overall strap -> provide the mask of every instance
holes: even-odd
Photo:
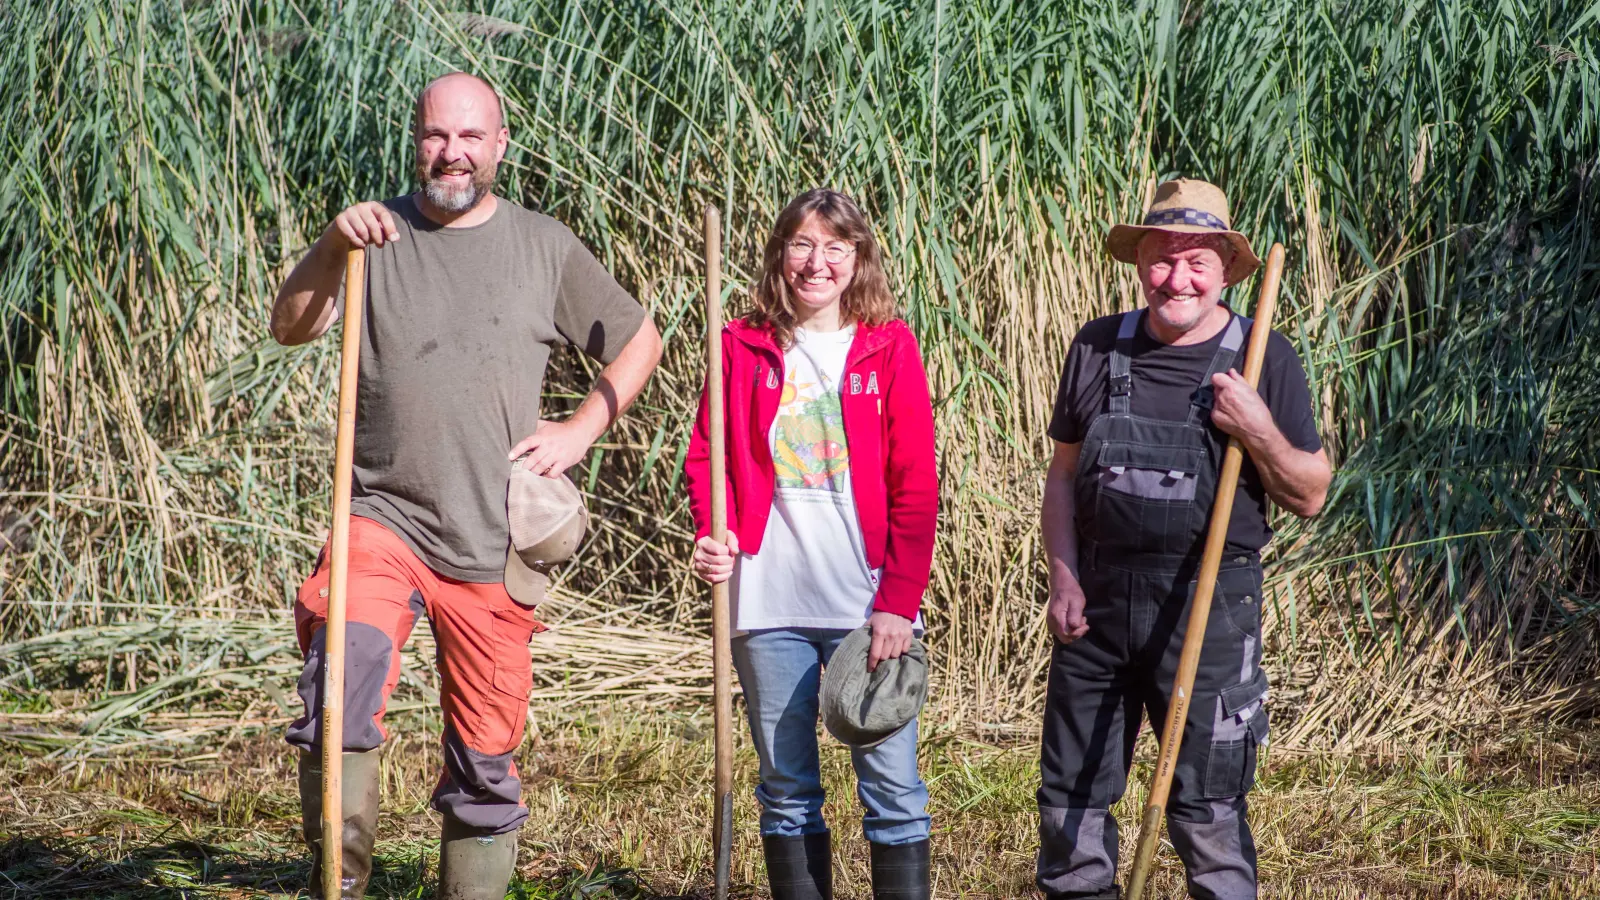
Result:
[[[1130,411],[1131,377],[1131,359],[1133,343],[1141,311],[1135,310],[1123,314],[1114,346],[1109,358],[1109,411],[1113,414],[1127,415]]]
[[[1214,403],[1213,376],[1227,371],[1231,368],[1248,335],[1252,322],[1250,318],[1234,315],[1226,328],[1221,342],[1192,397],[1187,424],[1197,425],[1205,422]]]

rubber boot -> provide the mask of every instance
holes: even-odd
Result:
[[[340,900],[351,900],[363,897],[371,874],[372,858],[379,807],[379,749],[362,752],[346,752],[342,754],[341,790],[341,809],[343,820]],[[298,783],[301,801],[303,837],[312,854],[312,865],[309,888],[311,897],[322,900],[322,762],[320,752],[302,752],[299,756]]]
[[[772,900],[832,900],[831,837],[829,831],[801,836],[763,836],[763,847]]]
[[[504,900],[515,863],[518,830],[496,835],[484,835],[447,817],[442,830],[439,883],[436,900]]]
[[[930,858],[930,844],[927,838],[913,843],[892,845],[870,843],[871,870],[874,900],[927,900],[931,897]]]

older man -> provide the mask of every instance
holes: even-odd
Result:
[[[1259,395],[1237,374],[1250,322],[1220,302],[1224,288],[1242,280],[1260,264],[1244,236],[1230,229],[1225,196],[1209,183],[1182,179],[1161,185],[1142,225],[1114,227],[1106,244],[1114,259],[1136,264],[1147,308],[1089,322],[1071,343],[1048,432],[1056,444],[1045,486],[1042,527],[1050,574],[1049,626],[1056,640],[1050,668],[1043,738],[1037,885],[1047,898],[1117,898],[1118,825],[1108,809],[1122,796],[1143,714],[1158,728],[1165,718],[1226,441],[1235,436],[1247,451],[1168,807],[1170,836],[1185,864],[1191,896],[1232,900],[1256,897],[1256,855],[1245,813],[1258,751],[1267,737],[1266,680],[1261,668],[1261,549],[1271,537],[1267,498],[1301,517],[1318,512],[1332,476],[1317,433],[1304,370],[1287,339],[1270,335]]]
[[[637,396],[659,359],[662,341],[648,317],[566,227],[492,192],[508,138],[499,97],[485,81],[458,72],[430,83],[417,98],[414,126],[418,192],[386,201],[360,203],[340,212],[283,284],[272,312],[271,332],[283,344],[299,344],[324,334],[334,320],[346,256],[351,248],[368,248],[368,307],[362,339],[351,522],[343,773],[342,897],[362,897],[371,871],[385,702],[399,680],[399,650],[423,612],[438,641],[444,761],[432,804],[444,817],[439,897],[463,900],[503,898],[514,863],[516,833],[527,816],[512,755],[522,740],[532,676],[528,642],[540,627],[534,612],[546,583],[509,553],[508,486],[582,506],[563,474]],[[313,853],[313,893],[320,887],[320,711],[328,574],[324,560],[299,591],[294,613],[305,666],[299,685],[306,713],[289,727],[288,741],[300,750],[300,782],[305,838]],[[552,347],[570,343],[604,364],[594,389],[568,419],[540,424],[542,378]]]

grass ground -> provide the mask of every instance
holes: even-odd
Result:
[[[1444,753],[1338,758],[1271,754],[1252,802],[1266,897],[1600,898],[1600,734],[1563,732]],[[55,760],[9,747],[0,781],[0,898],[291,897],[305,888],[307,869],[298,843],[292,755],[274,733],[262,732],[189,757]],[[617,706],[558,721],[543,718],[518,759],[531,812],[512,896],[520,898],[659,898],[707,895],[710,740],[703,718]],[[1031,740],[987,744],[957,735],[931,734],[924,739],[923,770],[933,795],[937,897],[1030,897],[1035,753]],[[436,869],[436,818],[426,806],[433,779],[437,721],[418,716],[398,723],[384,763],[384,813],[372,897],[426,898]],[[867,897],[866,845],[860,839],[846,751],[830,740],[824,751],[841,897]],[[734,896],[764,897],[753,795],[754,751],[740,744]],[[1155,885],[1159,897],[1181,896],[1181,873],[1168,847]],[[1121,809],[1127,848],[1140,798],[1135,787]],[[1147,780],[1151,740],[1145,738],[1137,784]]]

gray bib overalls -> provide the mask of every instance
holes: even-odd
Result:
[[[1092,421],[1083,441],[1074,485],[1081,582],[1089,633],[1070,644],[1056,643],[1051,662],[1042,742],[1038,886],[1048,898],[1115,898],[1119,832],[1109,809],[1123,794],[1142,716],[1147,714],[1157,732],[1165,719],[1227,438],[1210,422],[1211,375],[1231,368],[1251,322],[1233,317],[1182,422],[1137,417],[1130,412],[1132,346],[1143,311],[1124,315],[1109,363],[1110,395],[1106,410]],[[1259,555],[1230,553],[1222,563],[1167,810],[1170,836],[1185,865],[1191,896],[1227,900],[1256,897],[1256,853],[1245,814],[1259,747],[1267,741],[1266,678],[1260,668]]]

